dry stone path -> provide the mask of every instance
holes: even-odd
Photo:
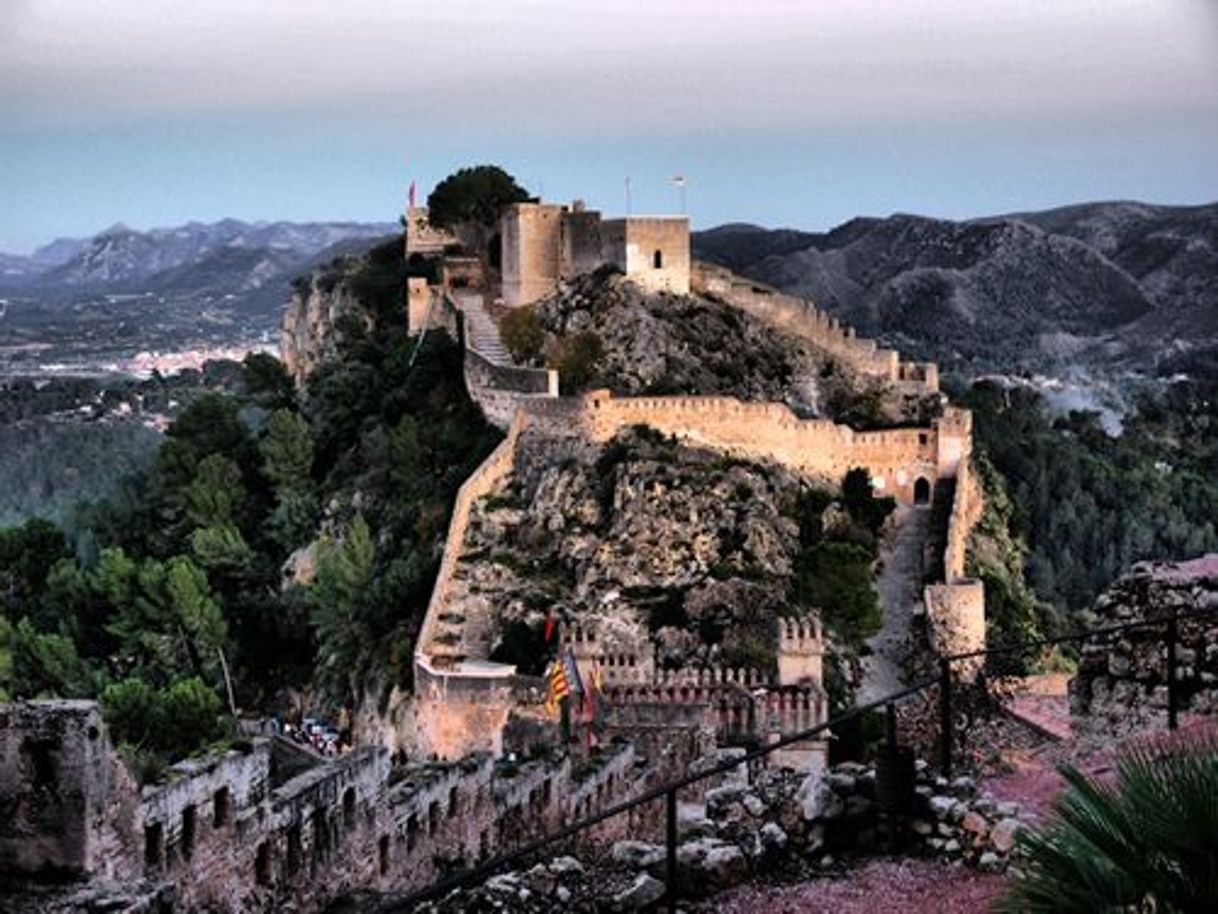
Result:
[[[874,701],[908,686],[907,672],[911,638],[910,634],[915,611],[922,601],[923,581],[923,547],[930,530],[930,508],[899,505],[890,519],[880,547],[881,569],[876,582],[883,618],[882,630],[867,642],[873,653],[862,660],[862,679],[858,696],[859,704]]]

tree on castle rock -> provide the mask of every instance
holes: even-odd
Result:
[[[461,169],[440,182],[428,197],[428,220],[435,227],[453,228],[470,223],[488,229],[496,223],[501,212],[509,205],[527,200],[529,195],[508,172],[495,165],[481,165]]]

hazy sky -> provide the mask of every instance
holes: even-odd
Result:
[[[675,210],[674,173],[688,176],[688,209],[699,227],[733,220],[823,229],[854,215],[900,211],[961,217],[1114,197],[1197,204],[1218,199],[1218,0],[424,0],[0,0],[0,250],[24,251],[59,234],[87,235],[118,219],[139,228],[220,217],[395,220],[412,177],[424,195],[434,182],[464,163],[499,162],[534,192],[556,200],[580,196],[610,213],[624,210],[624,178],[631,176],[635,212]]]

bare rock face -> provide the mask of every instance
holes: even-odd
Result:
[[[524,434],[509,485],[474,507],[459,576],[466,606],[494,616],[501,645],[514,625],[538,630],[547,612],[572,621],[596,619],[601,637],[636,644],[649,639],[657,648],[659,662],[696,665],[709,663],[766,668],[773,663],[773,624],[793,599],[800,530],[792,518],[794,501],[807,482],[778,467],[733,461],[715,453],[684,446],[641,427],[625,431],[603,447]]]
[[[1167,719],[1166,620],[1174,613],[1179,614],[1176,678],[1182,710],[1198,713],[1218,712],[1218,554],[1180,563],[1138,563],[1095,601],[1096,629],[1140,621],[1159,621],[1157,625],[1099,634],[1083,643],[1078,673],[1069,685],[1075,728],[1099,734],[1121,733]]]
[[[286,369],[299,385],[322,361],[335,356],[339,336],[338,327],[341,318],[348,315],[368,325],[370,318],[346,283],[329,272],[319,272],[311,275],[294,289],[291,300],[284,312],[281,327],[280,355]]]

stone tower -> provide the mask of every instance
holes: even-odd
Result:
[[[819,616],[804,619],[779,619],[778,669],[780,685],[791,685],[809,683],[822,684],[824,644]]]

